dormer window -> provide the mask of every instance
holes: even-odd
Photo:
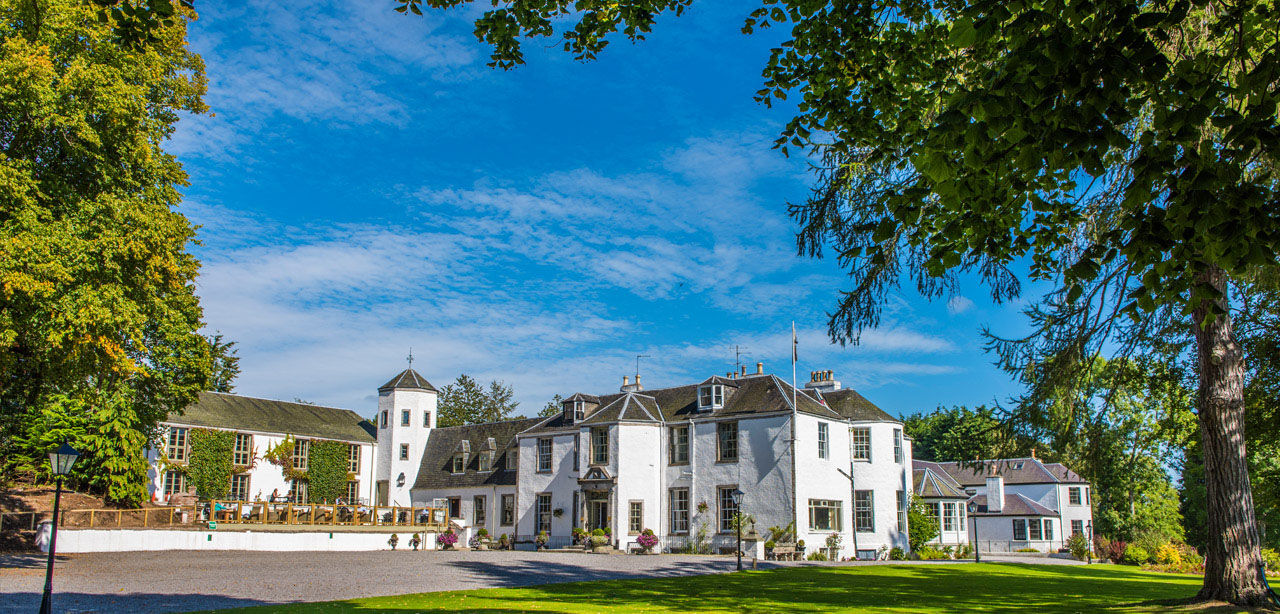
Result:
[[[710,409],[723,407],[724,401],[724,386],[720,384],[711,384],[699,387],[699,409]]]
[[[464,473],[465,459],[465,454],[459,453],[454,455],[452,462],[452,474],[460,474]]]
[[[573,422],[581,422],[585,417],[585,402],[582,400],[576,400],[572,402]]]

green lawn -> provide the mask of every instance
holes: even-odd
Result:
[[[948,565],[886,565],[847,567],[802,567],[731,574],[655,579],[585,582],[543,585],[534,587],[443,592],[233,610],[237,614],[256,612],[479,612],[493,614],[524,612],[584,613],[589,612],[987,612],[1202,612],[1235,611],[1230,608],[1183,607],[1177,604],[1195,594],[1201,581],[1195,577],[1144,572],[1130,567],[985,564],[956,564]]]

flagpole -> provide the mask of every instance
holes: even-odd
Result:
[[[797,408],[797,390],[796,385],[797,381],[797,361],[798,343],[794,320],[792,323],[792,334],[793,338],[792,349],[792,372],[793,402],[793,408]]]

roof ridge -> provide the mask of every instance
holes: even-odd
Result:
[[[305,403],[294,401],[288,401],[263,397],[258,397],[233,393],[229,393],[214,391],[200,391],[204,393],[262,401],[286,404],[301,407],[327,409],[350,412],[355,414],[362,419],[367,419],[350,409],[332,406],[309,403]]]
[[[443,427],[437,426],[431,430],[438,430],[455,429],[469,427],[486,426],[490,425],[511,423],[536,420],[540,421],[549,418],[540,416],[532,417],[522,417],[510,419],[468,424],[444,426]]]

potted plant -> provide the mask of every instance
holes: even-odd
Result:
[[[773,556],[773,550],[776,544],[773,540],[768,540],[764,543],[765,553],[766,559],[771,559]]]
[[[388,540],[388,543],[392,550],[395,550],[399,540],[398,535],[393,533]]]
[[[799,557],[803,557],[805,548],[805,542],[802,538],[796,542],[796,551]]]
[[[596,553],[607,553],[609,550],[608,545],[611,541],[605,530],[601,528],[592,530],[591,535],[592,551]]]
[[[448,550],[452,549],[458,542],[458,537],[451,528],[442,533],[437,536],[437,544],[442,548],[440,549]]]
[[[420,534],[414,533],[411,538],[409,543],[414,551],[417,551],[420,545],[422,540]]]
[[[535,545],[538,550],[544,550],[546,547],[549,540],[549,535],[544,531],[538,533],[535,537]]]
[[[511,545],[509,536],[504,533],[499,536],[497,543],[497,547],[501,550],[505,550],[510,549]]]
[[[483,551],[487,551],[491,542],[489,534],[486,528],[480,528],[477,532],[475,549]]]
[[[574,527],[571,532],[573,544],[578,545],[585,546],[589,545],[589,533],[584,529],[580,527]]]
[[[654,547],[658,544],[658,539],[652,530],[645,528],[637,538],[637,544],[640,545],[644,553],[652,555]]]

